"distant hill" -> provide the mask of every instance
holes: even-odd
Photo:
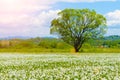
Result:
[[[4,40],[15,39],[24,39],[37,38],[37,37],[24,36],[7,36],[9,37],[1,38],[0,39],[0,40]],[[120,36],[118,35],[112,35],[110,36],[105,36],[105,37],[101,39],[101,38],[98,40],[120,40]],[[50,39],[55,38],[55,37],[47,36],[45,37],[40,37],[38,38],[46,39]],[[57,38],[58,37],[56,37],[56,38]]]
[[[25,36],[7,36],[9,37],[0,38],[0,40],[4,40],[15,39],[28,39],[33,37]]]
[[[33,38],[37,38],[37,37],[24,36],[7,36],[9,37],[0,38],[0,40],[4,40],[15,39],[28,39]],[[47,39],[57,38],[58,37],[50,36],[47,36],[43,37],[38,37],[38,38],[42,38]]]
[[[118,35],[110,35],[112,36],[107,36],[102,39],[106,40],[120,40],[120,36]]]

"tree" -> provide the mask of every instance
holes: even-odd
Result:
[[[102,14],[97,14],[96,11],[87,9],[66,9],[62,10],[62,11],[58,13],[58,17],[51,21],[51,28],[50,30],[51,34],[55,34],[59,35],[59,37],[69,44],[73,46],[74,47],[76,52],[78,52],[82,46],[84,42],[86,42],[88,39],[93,38],[99,37],[103,35],[106,31],[107,27],[106,29],[106,18],[101,15]]]

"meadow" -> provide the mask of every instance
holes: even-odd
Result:
[[[12,53],[1,53],[0,56],[0,80],[120,80],[120,54],[116,53],[60,53],[62,54],[54,53],[49,53],[31,54]]]

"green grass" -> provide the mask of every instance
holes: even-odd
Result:
[[[58,53],[63,52],[69,52],[69,49],[52,49],[38,48],[17,48],[19,49],[13,48],[2,48],[1,47],[0,52],[10,52],[8,53],[13,52],[20,52],[25,53],[23,52],[28,53],[35,53],[33,52],[37,53],[41,53],[46,52],[44,53],[55,52],[60,52]]]
[[[118,48],[86,48],[88,49],[84,48],[80,51],[86,53],[95,53],[93,52],[98,53],[120,53],[120,49]]]
[[[8,53],[13,52],[26,53],[44,53],[42,52],[47,53],[52,52],[57,53],[55,52],[60,53],[69,53],[74,52],[74,48],[70,48],[60,49],[52,48],[54,49],[47,48],[49,49],[41,48],[0,48],[0,52],[10,52]],[[82,48],[80,51],[80,53],[95,53],[93,52],[98,53],[120,53],[120,49],[118,48]]]
[[[53,54],[20,54],[16,53],[16,54],[5,53],[1,53],[0,56],[0,80],[120,80],[120,54],[108,53],[110,54],[105,53],[99,54],[92,53],[92,54],[85,53],[77,54],[72,54],[68,53],[64,54],[57,54],[59,53]]]

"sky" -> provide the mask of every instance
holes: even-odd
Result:
[[[85,8],[94,9],[96,12],[105,16],[107,20],[108,31],[107,31],[106,35],[120,35],[120,0],[0,0],[0,38],[2,37],[17,36],[21,36],[38,37],[42,37],[51,36],[50,33],[50,24],[51,20],[52,20],[57,17],[57,13],[66,8],[82,9]]]

